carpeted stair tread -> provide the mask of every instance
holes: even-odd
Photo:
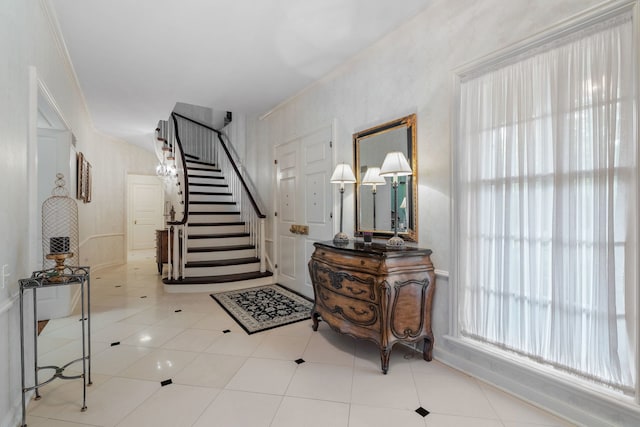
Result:
[[[187,251],[189,253],[212,252],[224,252],[229,251],[240,250],[255,249],[255,245],[231,245],[227,246],[204,247],[188,248]]]
[[[240,281],[256,279],[273,276],[272,272],[267,271],[263,273],[259,272],[250,272],[233,274],[216,276],[211,276],[184,278],[175,280],[166,278],[162,280],[164,284],[180,285],[181,284],[187,285],[194,284],[200,284],[223,283]]]
[[[258,263],[260,262],[260,259],[255,257],[250,257],[248,258],[243,258],[227,259],[219,260],[201,261],[197,261],[187,262],[185,266],[186,268],[203,267],[212,267],[227,266],[247,264]]]

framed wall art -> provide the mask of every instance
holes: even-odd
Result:
[[[87,160],[83,154],[80,151],[77,155],[77,181],[76,198],[83,201],[85,203],[89,203],[91,200],[91,188],[92,184],[91,179],[91,164]]]

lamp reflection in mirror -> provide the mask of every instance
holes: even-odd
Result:
[[[330,182],[336,184],[340,184],[340,225],[339,232],[334,237],[333,241],[336,243],[345,243],[349,241],[349,238],[347,234],[343,232],[343,205],[344,183],[356,183],[356,178],[349,164],[343,163],[339,163],[336,167],[331,177]]]
[[[405,242],[402,238],[398,236],[398,222],[399,218],[398,211],[397,191],[398,187],[398,176],[405,176],[412,175],[412,170],[406,158],[402,152],[389,152],[386,156],[380,170],[380,176],[387,177],[392,177],[392,186],[394,193],[394,200],[393,204],[394,208],[394,236],[387,241],[387,246],[394,247],[399,247],[404,246]]]
[[[380,167],[369,167],[367,170],[361,183],[363,185],[372,186],[373,206],[373,228],[375,231],[376,227],[376,187],[379,185],[385,185],[387,180],[379,175],[380,171]]]

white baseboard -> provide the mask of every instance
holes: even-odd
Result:
[[[443,344],[434,349],[434,357],[443,363],[460,370],[559,416],[577,424],[591,427],[602,426],[640,426],[640,406],[634,403],[631,398],[621,395],[617,398],[608,393],[598,391],[581,385],[577,382],[569,381],[561,377],[542,370],[534,369],[527,364],[501,356],[498,352],[488,351],[465,340],[445,335]]]

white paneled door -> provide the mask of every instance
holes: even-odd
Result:
[[[155,243],[155,230],[163,227],[163,194],[162,185],[159,179],[155,176],[133,175],[128,175],[129,213],[129,223],[128,232],[129,249],[134,250],[154,248]]]
[[[277,277],[278,283],[312,298],[313,292],[307,266],[308,261],[314,249],[313,242],[331,239],[333,229],[331,216],[332,208],[332,193],[329,181],[332,165],[331,147],[332,127],[328,126],[319,130],[276,147],[277,172],[276,176],[277,216],[277,233],[278,273]],[[296,226],[300,229],[308,226],[308,234],[303,234],[292,231]]]

